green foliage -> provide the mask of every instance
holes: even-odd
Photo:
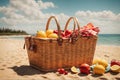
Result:
[[[0,35],[8,35],[17,34],[24,35],[28,34],[28,33],[22,30],[15,30],[7,28],[0,28]]]

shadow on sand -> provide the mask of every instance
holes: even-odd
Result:
[[[36,69],[30,66],[26,65],[24,65],[20,66],[19,67],[17,66],[9,67],[12,69],[19,75],[23,76],[26,75],[30,75],[41,74],[45,74],[47,72],[43,72]]]

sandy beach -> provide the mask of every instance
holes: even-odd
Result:
[[[0,39],[0,80],[120,80],[120,73],[115,74],[115,73],[110,72],[106,73],[103,75],[95,75],[91,74],[87,75],[81,74],[71,74],[73,73],[69,72],[68,75],[58,75],[56,72],[52,72],[44,73],[40,71],[29,66],[29,64],[27,52],[24,48],[23,50],[24,40],[11,39],[1,38]],[[115,59],[120,60],[120,46],[103,45],[97,45],[95,53],[94,58],[101,58],[107,60],[109,62],[113,59]]]

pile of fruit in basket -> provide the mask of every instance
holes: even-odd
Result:
[[[56,33],[55,34],[53,30],[47,30],[46,32],[42,31],[38,31],[36,35],[36,37],[43,38],[58,38],[58,35]]]
[[[109,64],[106,60],[100,59],[95,59],[94,58],[93,63],[91,66],[85,63],[81,64],[78,68],[74,66],[72,67],[71,68],[71,72],[74,73],[78,73],[76,74],[80,73],[87,74],[93,73],[91,74],[97,74],[101,75],[107,72],[111,71],[117,73],[119,73],[120,71],[120,61],[118,60],[114,60],[116,59],[111,60],[111,61]],[[60,68],[60,70],[59,68],[57,72],[60,74],[64,74],[66,75],[69,73],[62,68]]]
[[[70,30],[61,31],[63,30],[60,31],[60,36],[63,38],[69,38],[74,32],[76,36],[77,35],[80,35],[84,37],[89,37],[90,36],[97,35],[99,31],[99,28],[94,26],[92,23],[89,23],[85,26],[80,28],[80,30],[76,29],[74,30],[76,31]],[[58,38],[58,30],[52,30],[48,29],[46,32],[42,31],[38,31],[36,35],[36,37],[43,38]]]
[[[84,37],[88,36],[87,37],[95,35],[97,35],[99,31],[100,31],[98,27],[95,27],[92,23],[88,23],[88,24],[80,29],[80,32],[81,36],[86,36]]]

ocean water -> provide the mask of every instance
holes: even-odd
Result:
[[[120,46],[120,34],[99,34],[98,37],[97,45],[111,45]],[[24,40],[24,37],[26,36],[7,36],[8,39],[15,39]]]
[[[100,34],[99,33],[98,38],[97,44],[102,45],[113,45],[120,46],[120,34]]]

